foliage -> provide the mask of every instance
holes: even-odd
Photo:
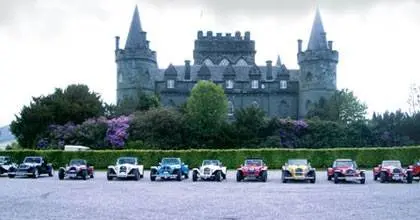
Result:
[[[235,121],[233,122],[233,126],[236,132],[237,145],[242,146],[247,145],[250,146],[256,146],[260,143],[262,136],[262,132],[267,120],[265,113],[262,109],[255,106],[252,106],[247,108],[241,109],[235,111]]]
[[[134,141],[139,140],[143,142],[145,146],[146,145],[152,148],[173,149],[179,146],[183,143],[184,121],[183,115],[174,109],[159,108],[157,109],[151,109],[147,111],[135,113],[130,128],[130,140]]]
[[[146,111],[153,108],[157,108],[160,107],[160,102],[158,96],[144,92],[145,91],[139,91],[136,97],[132,98],[132,97],[122,99],[117,105],[114,105],[110,104],[106,105],[106,112],[108,117],[114,117],[124,115],[129,115],[137,111]]]
[[[70,85],[64,90],[57,88],[54,93],[46,96],[34,97],[29,105],[23,107],[20,113],[12,123],[10,127],[12,132],[21,146],[29,147],[34,146],[38,140],[47,130],[49,125],[54,124],[63,125],[70,122],[77,124],[80,123],[89,118],[98,117],[103,114],[104,111],[100,97],[97,93],[91,92],[86,85]]]
[[[252,157],[262,157],[268,165],[270,169],[278,169],[290,158],[307,158],[315,168],[328,168],[336,158],[350,158],[356,160],[359,166],[369,169],[378,164],[383,160],[392,159],[400,159],[404,166],[411,164],[417,159],[420,154],[420,146],[414,147],[382,148],[343,148],[305,149],[237,149],[215,150],[208,149],[176,150],[119,150],[79,151],[75,152],[56,150],[18,150],[4,151],[4,155],[11,156],[14,162],[21,162],[25,156],[31,156],[35,155],[44,156],[56,169],[60,166],[63,166],[72,159],[77,158],[85,159],[94,165],[96,169],[105,169],[109,164],[114,164],[117,158],[121,156],[135,156],[141,159],[143,165],[147,168],[154,165],[163,157],[181,157],[183,161],[191,167],[196,167],[200,165],[202,160],[212,158],[221,160],[229,169],[233,169],[243,162],[245,158]]]
[[[194,138],[196,139],[197,143],[203,146],[209,146],[214,144],[214,142],[208,142],[214,139],[220,131],[219,129],[225,121],[227,117],[227,99],[222,87],[215,84],[209,81],[199,81],[193,88],[190,96],[187,101],[186,112],[190,132],[192,132]]]
[[[313,105],[308,112],[307,118],[317,117],[322,120],[339,122],[345,124],[347,124],[358,121],[365,120],[365,117],[367,108],[366,104],[362,103],[352,92],[347,89],[343,89],[335,92],[328,100],[322,99]]]
[[[420,112],[420,87],[413,83],[413,84],[410,85],[409,92],[409,97],[407,101],[407,102],[409,106],[409,112],[412,116],[413,115]]]

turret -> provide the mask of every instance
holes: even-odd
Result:
[[[119,49],[120,42],[120,38],[116,37],[115,45],[116,49],[115,51],[117,67],[117,102],[118,102],[125,98],[136,98],[136,97],[140,90],[147,93],[153,93],[155,89],[155,81],[154,77],[158,70],[156,58],[156,52],[151,50],[149,47],[149,41],[147,40],[146,33],[142,28],[138,8],[136,5],[133,15],[124,49]]]
[[[301,118],[305,116],[311,105],[318,102],[322,98],[328,99],[335,91],[337,89],[336,84],[336,66],[338,62],[338,52],[332,49],[332,41],[327,42],[326,33],[323,26],[319,9],[317,9],[308,44],[307,50],[303,52],[302,45],[302,40],[298,40],[298,52],[297,56],[300,69],[299,83],[300,87],[299,98],[299,117]]]

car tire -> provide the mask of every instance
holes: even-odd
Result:
[[[366,179],[365,174],[366,173],[362,173],[360,174],[362,178],[360,181],[361,184],[365,184]]]
[[[378,177],[378,175],[373,174],[373,178],[374,176],[373,180],[376,181],[377,181]]]
[[[339,183],[338,174],[339,173],[334,173],[334,183],[337,184]]]
[[[332,180],[332,176],[331,176],[327,174],[327,180],[330,181]]]
[[[151,181],[155,181],[156,179],[156,175],[155,177],[156,173],[156,170],[152,169],[150,172],[150,179]]]
[[[184,175],[185,179],[189,179],[189,173],[188,172]]]
[[[262,177],[261,181],[262,179],[262,182],[266,182],[267,180],[267,174],[268,176],[267,171],[262,171],[261,177]]]
[[[54,169],[51,167],[50,171],[48,173],[49,177],[53,177],[54,173]]]
[[[87,175],[87,170],[83,170],[81,176],[82,174],[82,179],[85,180],[87,179],[88,173]]]
[[[15,175],[11,174],[8,174],[8,177],[11,178],[15,178]]]
[[[177,181],[181,181],[182,179],[182,171],[180,170],[177,171],[177,175],[176,179]]]
[[[64,172],[64,170],[60,169],[58,173],[58,176],[59,180],[63,180],[65,175]]]
[[[225,180],[226,178],[226,174],[225,174],[222,172],[221,174],[223,179]]]
[[[309,179],[311,180],[309,182],[313,184],[316,182],[316,175],[315,170],[312,175],[313,177],[313,179]]]
[[[110,171],[108,168],[107,175],[107,180],[110,181],[114,179],[112,178],[114,177],[110,176]]]
[[[215,176],[215,181],[220,182],[221,180],[221,171],[216,171]]]
[[[380,183],[385,183],[386,181],[386,176],[385,172],[381,172],[380,175],[379,180],[380,178]]]
[[[195,182],[198,180],[198,173],[195,169],[193,172],[192,179],[192,181]]]
[[[408,171],[407,174],[407,183],[410,184],[412,183],[413,179],[413,175],[411,171]]]
[[[135,170],[134,173],[134,179],[135,181],[139,181],[140,179],[140,174],[138,170]]]
[[[282,177],[282,182],[285,183],[289,182],[288,181],[286,178],[287,172],[283,170],[282,172],[282,176],[281,179]]]
[[[94,178],[94,174],[90,174],[90,178],[94,179],[92,178]]]
[[[237,182],[239,182],[243,180],[243,176],[241,171],[237,171],[236,178]]]
[[[35,178],[35,179],[39,177],[39,172],[38,168],[35,168],[33,172],[33,178]]]

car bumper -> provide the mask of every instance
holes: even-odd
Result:
[[[202,174],[198,176],[202,179],[210,179],[214,177],[214,175],[210,174]]]
[[[284,179],[289,180],[310,180],[315,179],[315,177],[309,176],[287,176],[289,177],[284,177]]]
[[[21,176],[33,176],[34,174],[30,172],[24,171],[17,171],[13,172],[9,172],[8,175]]]
[[[339,180],[352,181],[365,179],[364,177],[358,176],[343,176],[336,178]]]
[[[179,175],[176,174],[164,173],[160,174],[157,174],[156,177],[165,178],[175,178]]]
[[[135,177],[135,175],[133,174],[121,173],[117,173],[119,174],[109,174],[110,177],[124,178],[128,178]]]

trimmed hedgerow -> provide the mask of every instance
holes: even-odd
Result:
[[[76,152],[56,150],[17,150],[5,151],[0,154],[11,156],[15,162],[21,162],[25,156],[43,156],[56,167],[63,166],[72,159],[77,158],[85,159],[92,164],[98,169],[104,169],[109,165],[114,164],[117,158],[121,156],[135,156],[140,158],[146,169],[158,163],[162,157],[181,157],[183,161],[191,167],[199,166],[204,159],[219,159],[230,169],[238,167],[246,158],[253,157],[263,158],[270,168],[275,169],[279,168],[290,158],[306,158],[310,161],[312,166],[318,168],[326,168],[331,165],[334,160],[338,158],[350,158],[356,160],[360,167],[370,168],[380,163],[382,160],[391,159],[401,160],[404,165],[408,165],[420,158],[420,147],[396,147],[394,148],[334,148],[312,149],[230,149],[223,150],[203,149],[179,150],[110,150],[82,151]]]

